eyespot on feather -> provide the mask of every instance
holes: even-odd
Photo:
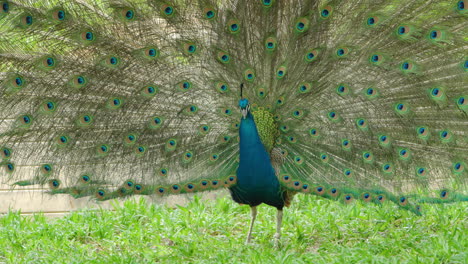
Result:
[[[291,182],[292,179],[290,175],[288,174],[285,174],[281,175],[280,179],[282,182],[287,184],[287,183]]]
[[[353,171],[350,169],[344,169],[343,172],[344,176],[348,178],[351,178],[353,175]]]
[[[304,158],[301,156],[298,155],[294,157],[294,161],[296,165],[302,165],[304,162]]]
[[[379,90],[376,88],[370,87],[364,90],[364,95],[365,95],[367,99],[371,100],[375,99],[379,97]]]
[[[317,128],[313,128],[309,130],[309,135],[314,139],[318,139],[320,136],[319,130]]]
[[[387,148],[391,146],[391,140],[389,136],[384,134],[380,134],[382,135],[378,135],[378,141],[380,146],[384,148]]]
[[[394,171],[394,167],[392,163],[384,163],[382,166],[382,171],[386,174],[392,174]]]
[[[263,7],[268,8],[272,7],[274,5],[275,1],[276,0],[262,0],[262,3]]]
[[[277,69],[276,73],[276,77],[279,81],[279,79],[283,79],[286,75],[287,70],[286,66],[281,66]]]
[[[205,135],[209,133],[211,128],[210,126],[205,124],[206,125],[201,125],[198,130],[199,134],[201,135]]]
[[[137,157],[143,157],[145,154],[147,150],[146,146],[140,145],[142,146],[138,146],[134,148],[134,152]]]
[[[219,62],[223,64],[227,64],[230,63],[231,59],[231,56],[226,52],[222,51],[218,51],[216,54],[216,58]]]
[[[345,96],[349,94],[350,93],[350,89],[348,84],[342,83],[340,83],[336,88],[336,93],[341,96]]]
[[[86,86],[87,86],[88,82],[88,78],[82,75],[76,75],[72,77],[69,82],[68,82],[71,87],[75,89],[80,89]]]
[[[176,12],[174,6],[166,4],[165,4],[160,7],[160,12],[163,17],[170,18],[174,17]]]
[[[102,58],[101,63],[101,65],[109,69],[116,69],[121,67],[122,65],[122,60],[118,57],[114,55],[110,55]]]
[[[145,187],[144,185],[137,183],[135,183],[134,188],[134,193],[136,194],[140,194],[144,193],[146,188]]]
[[[331,111],[327,113],[327,116],[330,121],[334,123],[340,122],[341,120],[341,118],[339,114],[335,111]]]
[[[426,177],[428,173],[426,168],[422,167],[417,167],[415,168],[416,176],[424,178]]]
[[[169,170],[166,168],[162,168],[158,170],[158,172],[159,176],[164,177],[165,177],[169,174]]]
[[[207,189],[211,187],[211,185],[210,181],[209,181],[205,179],[204,179],[200,181],[198,185],[201,190],[203,190]]]
[[[457,98],[456,99],[456,104],[458,108],[466,113],[468,113],[468,95],[463,95]]]
[[[374,159],[374,158],[373,154],[369,151],[364,151],[362,154],[363,161],[366,163],[373,163]]]
[[[195,191],[196,189],[196,185],[192,183],[188,183],[184,185],[184,191],[188,193],[191,193]]]
[[[211,154],[209,159],[211,163],[212,162],[216,162],[219,158],[219,154],[215,153],[214,153],[212,154]]]
[[[44,114],[52,114],[56,112],[58,105],[57,103],[51,100],[48,100],[41,103],[39,109],[39,113]]]
[[[292,181],[289,183],[289,187],[297,191],[300,191],[303,185],[302,184],[300,181]]]
[[[343,201],[347,204],[349,204],[353,202],[354,200],[354,198],[352,194],[345,194],[343,197]]]
[[[222,143],[227,143],[231,141],[231,136],[227,135],[221,135],[219,139],[219,142]]]
[[[156,193],[160,196],[162,196],[166,194],[166,188],[165,188],[161,186],[160,186],[156,188]]]
[[[342,149],[346,151],[350,151],[351,149],[351,145],[352,147],[351,141],[348,139],[342,139],[341,141],[341,145]]]
[[[278,107],[284,105],[285,101],[285,98],[282,96],[280,97],[276,100],[276,104]]]
[[[11,148],[5,147],[1,147],[0,150],[0,156],[3,160],[7,160],[11,158],[13,151]]]
[[[17,123],[20,128],[26,129],[30,127],[33,123],[34,120],[32,116],[28,114],[22,114],[24,115],[20,115],[17,119]]]
[[[163,123],[163,118],[158,116],[156,116],[152,117],[149,121],[149,128],[152,129],[157,129],[161,127]]]
[[[395,29],[395,34],[399,40],[414,40],[416,35],[417,35],[418,30],[415,26],[408,24],[399,24]]]
[[[95,42],[97,38],[96,34],[91,30],[89,29],[90,30],[85,30],[78,33],[78,38],[80,43],[84,45],[89,45]]]
[[[372,53],[374,54],[371,54],[369,58],[369,62],[373,65],[378,65],[376,66],[380,65],[385,62],[385,58],[382,54],[376,53]]]
[[[229,92],[229,85],[225,82],[217,82],[215,85],[215,86],[216,89],[219,93],[224,94]]]
[[[309,185],[307,184],[303,184],[301,188],[301,192],[306,193],[310,193],[311,191],[311,189]]]
[[[248,81],[249,82],[253,82],[255,79],[255,73],[253,69],[246,69],[244,72],[244,80]]]
[[[223,185],[222,185],[220,180],[212,180],[211,182],[211,186],[213,189],[217,189],[223,187]]]
[[[444,189],[445,190],[441,190],[439,194],[439,197],[444,200],[446,200],[450,198],[450,192],[448,190]]]
[[[68,20],[69,16],[69,14],[64,10],[60,8],[56,8],[49,11],[49,16],[53,21],[61,23],[59,22],[62,22]]]
[[[320,161],[325,164],[329,163],[330,159],[329,155],[325,153],[321,153],[320,156]]]
[[[439,139],[440,139],[442,143],[449,143],[453,141],[454,140],[454,136],[452,132],[448,130],[443,130],[439,132]]]
[[[212,20],[216,19],[217,15],[217,10],[210,6],[209,7],[205,7],[203,10],[203,18],[207,19],[208,20]]]
[[[321,196],[325,194],[326,190],[323,186],[318,186],[314,188],[314,193],[317,195]]]
[[[53,56],[49,55],[46,55],[38,60],[38,67],[42,70],[46,71],[50,71],[56,68],[58,64],[58,59]]]
[[[375,198],[375,202],[380,204],[386,201],[386,196],[383,194],[378,194]]]
[[[27,28],[34,24],[35,19],[34,18],[31,14],[27,13],[26,13],[22,15],[21,14],[20,20],[20,24],[19,22],[20,27],[25,28]]]
[[[405,196],[401,196],[398,200],[399,201],[399,205],[402,206],[406,206],[408,204],[408,200]]]
[[[398,152],[399,158],[400,160],[407,161],[411,159],[411,153],[409,149],[405,148],[401,148],[397,150]]]
[[[116,110],[122,107],[124,102],[125,101],[121,98],[116,97],[112,97],[107,101],[106,106],[107,108],[112,110]]]
[[[463,173],[465,170],[466,166],[464,162],[456,161],[458,162],[454,162],[452,166],[452,172],[458,175]]]
[[[306,52],[304,56],[304,59],[306,63],[310,63],[317,60],[318,59],[320,54],[320,50],[318,49],[311,49]]]
[[[307,82],[305,82],[301,83],[298,87],[298,92],[301,94],[305,94],[310,93],[312,88],[312,84]]]
[[[237,179],[236,175],[231,175],[227,178],[226,182],[227,181],[228,186],[224,186],[227,187],[233,186],[237,184]]]
[[[241,28],[240,21],[236,19],[230,19],[227,23],[227,29],[229,33],[234,34],[238,34],[241,30]]]
[[[64,147],[69,145],[70,141],[70,137],[66,135],[57,135],[54,140],[57,147]]]
[[[324,7],[320,10],[320,18],[323,19],[327,19],[332,15],[333,11],[333,10],[332,6],[329,5]]]
[[[138,135],[135,133],[130,133],[123,136],[123,141],[125,146],[131,146],[136,143],[137,139],[138,139]]]
[[[96,191],[95,195],[96,199],[100,200],[104,200],[106,198],[107,192],[105,190],[101,189],[100,189]]]
[[[277,46],[277,41],[276,37],[269,37],[267,38],[266,38],[264,43],[266,51],[269,52],[274,52]]]
[[[185,80],[180,82],[177,84],[177,86],[179,90],[184,92],[188,91],[192,89],[192,83],[189,81]]]
[[[110,146],[106,144],[98,144],[100,145],[96,146],[96,151],[97,155],[102,157],[107,156],[110,152]]]
[[[394,110],[396,113],[397,114],[401,116],[405,116],[409,114],[410,113],[410,109],[408,104],[406,103],[396,103],[394,106]]]
[[[182,187],[181,186],[177,184],[173,184],[170,188],[171,193],[173,194],[177,194],[181,192],[182,191]]]
[[[165,146],[165,150],[168,151],[174,151],[176,149],[177,145],[177,140],[175,138],[171,138],[167,140]]]
[[[365,119],[361,118],[357,118],[355,123],[356,123],[357,128],[361,130],[362,131],[368,131],[369,127],[368,128],[368,123]]]
[[[366,192],[361,194],[361,199],[365,202],[370,202],[372,199],[372,197],[370,193]]]
[[[79,177],[79,182],[83,184],[89,184],[91,182],[92,178],[92,176],[88,174],[84,174]]]
[[[4,163],[3,166],[7,174],[11,174],[15,171],[15,167],[14,163],[8,162],[6,163]]]
[[[80,114],[76,120],[76,124],[80,127],[89,127],[93,124],[94,120],[93,116],[88,114],[82,114],[81,116]]]
[[[305,111],[301,109],[294,109],[291,114],[292,114],[292,117],[298,119],[302,119],[304,117],[305,113]]]
[[[44,164],[40,166],[40,171],[42,175],[47,176],[51,174],[52,174],[53,170],[53,168],[51,164]]]
[[[340,59],[345,58],[349,55],[350,51],[351,50],[347,47],[340,47],[336,49],[335,53],[335,57]]]
[[[294,26],[294,28],[295,32],[299,34],[302,33],[306,32],[309,29],[310,21],[308,18],[304,17],[299,17],[301,18],[296,19]]]
[[[140,91],[140,94],[145,97],[148,98],[152,98],[157,94],[159,93],[159,87],[155,85],[150,85],[152,84],[144,86]]]
[[[135,10],[130,8],[119,8],[121,9],[117,10],[117,13],[122,20],[125,21],[133,21],[135,20],[137,15],[136,14]]]
[[[185,163],[188,163],[192,161],[193,159],[194,154],[193,153],[192,151],[185,151],[187,152],[183,153],[182,157],[182,161]]]
[[[378,25],[380,24],[381,20],[380,16],[376,15],[370,15],[365,19],[365,23],[368,28],[374,28]]]
[[[9,13],[11,8],[9,3],[6,1],[0,1],[0,18],[2,14],[7,14]]]
[[[340,193],[337,188],[332,187],[332,188],[329,189],[328,194],[329,196],[334,198],[338,197]]]

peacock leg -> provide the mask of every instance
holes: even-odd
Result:
[[[251,236],[255,219],[256,219],[257,213],[257,206],[251,206],[251,222],[248,234],[246,241],[246,243],[250,243],[251,239]]]
[[[278,210],[277,213],[277,223],[276,232],[274,238],[275,236],[275,245],[278,246],[281,235],[281,230],[283,215],[283,210]]]

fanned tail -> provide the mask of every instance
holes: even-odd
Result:
[[[236,169],[238,165],[238,133],[240,113],[236,104],[240,97],[239,84],[246,83],[242,97],[249,98],[257,127],[265,148],[272,153],[273,164],[283,185],[291,191],[314,194],[348,203],[355,199],[377,203],[391,201],[418,214],[419,204],[467,201],[468,153],[467,27],[465,1],[334,1],[148,1],[117,1],[57,1],[23,2],[1,1],[0,68],[0,137],[2,180],[19,185],[49,185],[51,193],[67,193],[76,197],[89,196],[106,199],[136,194],[174,194],[211,190],[236,184]]]

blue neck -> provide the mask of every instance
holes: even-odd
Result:
[[[255,154],[268,155],[265,150],[258,133],[253,116],[249,111],[246,117],[241,119],[239,134],[240,138],[240,159],[246,161],[251,158],[250,155]],[[252,153],[252,149],[256,149],[256,153]],[[261,150],[266,153],[257,153],[262,152]]]
[[[237,171],[238,184],[253,187],[272,187],[277,180],[275,173],[270,160],[269,154],[262,143],[257,130],[254,119],[250,111],[245,118],[241,119],[239,134],[240,138],[240,160],[239,167]]]

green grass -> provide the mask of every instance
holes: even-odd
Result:
[[[123,206],[115,206],[115,211],[81,211],[59,218],[47,218],[42,215],[22,216],[13,212],[0,217],[0,262],[17,263],[178,263],[186,262],[195,263],[468,263],[468,211],[466,203],[447,205],[431,205],[426,207],[424,215],[420,217],[389,204],[382,207],[357,202],[350,206],[309,196],[297,195],[291,207],[285,210],[283,229],[280,248],[275,248],[273,243],[276,209],[268,206],[260,206],[252,244],[244,244],[249,222],[249,206],[238,206],[227,197],[213,201],[203,201],[196,197],[185,207],[171,208],[160,205],[149,205],[143,201],[126,201]]]

